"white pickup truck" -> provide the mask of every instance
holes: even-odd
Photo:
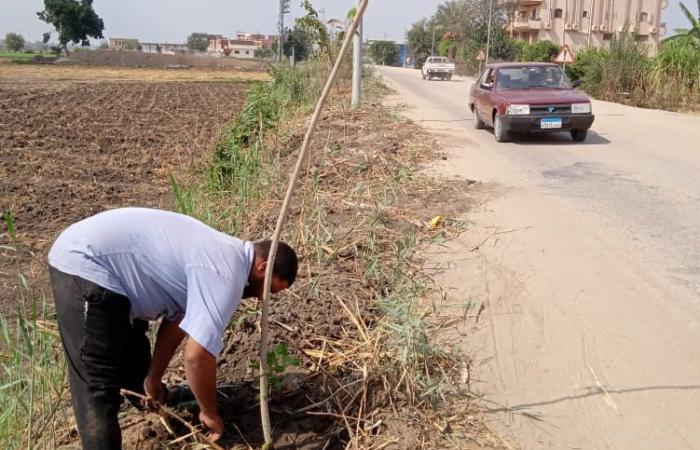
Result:
[[[450,63],[446,57],[437,57],[433,56],[427,58],[422,68],[422,78],[425,80],[429,80],[433,78],[439,78],[445,80],[451,80],[452,77],[455,71],[455,67],[454,63]]]

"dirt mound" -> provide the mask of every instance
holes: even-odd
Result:
[[[98,66],[118,66],[160,68],[185,67],[210,68],[233,69],[244,71],[264,71],[268,63],[258,60],[248,60],[225,57],[198,56],[188,55],[170,55],[125,51],[93,50],[84,50],[72,52],[69,59],[79,63]]]

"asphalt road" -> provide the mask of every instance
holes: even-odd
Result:
[[[448,160],[430,170],[483,181],[484,205],[472,214],[476,225],[459,239],[431,253],[434,262],[447,270],[438,275],[457,300],[484,302],[487,326],[462,343],[479,360],[477,389],[486,394],[488,411],[514,447],[528,449],[700,449],[700,116],[637,108],[597,101],[592,102],[596,119],[586,143],[574,143],[567,134],[516,137],[514,142],[497,144],[490,130],[474,130],[467,102],[471,79],[459,78],[451,82],[423,81],[415,69],[378,68],[379,72],[397,92],[396,102],[405,106],[402,113],[436,132],[449,152]]]

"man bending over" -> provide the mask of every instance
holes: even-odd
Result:
[[[145,394],[155,404],[165,404],[168,393],[161,380],[172,357],[182,340],[187,337],[184,362],[188,383],[200,407],[200,421],[210,432],[210,438],[217,441],[224,432],[224,424],[216,409],[216,359],[222,350],[224,332],[241,299],[256,296],[261,299],[270,242],[247,242],[217,231],[188,216],[165,211],[137,208],[124,208],[101,213],[72,225],[62,232],[51,248],[48,259],[59,328],[68,366],[72,402],[84,450],[121,450],[121,432],[118,419],[122,388]],[[292,286],[297,273],[298,261],[294,249],[280,242],[273,270],[272,294]],[[148,321],[161,319],[152,357],[147,333]]]

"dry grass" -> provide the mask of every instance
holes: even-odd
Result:
[[[90,81],[94,82],[115,81],[167,82],[188,81],[194,82],[259,81],[269,80],[269,75],[265,72],[245,72],[232,69],[212,69],[200,68],[178,69],[142,68],[110,67],[64,66],[29,64],[0,63],[0,82],[45,81]]]
[[[283,342],[302,360],[301,381],[276,394],[272,405],[283,412],[274,417],[277,445],[295,437],[294,423],[308,417],[331,421],[314,435],[317,440],[307,448],[400,449],[435,448],[442,445],[487,448],[500,448],[501,443],[484,425],[470,399],[463,376],[465,356],[436,344],[445,322],[433,322],[425,305],[439,305],[445,294],[422,270],[416,250],[451,237],[466,225],[459,217],[469,209],[471,182],[427,177],[420,169],[441,155],[433,139],[415,125],[398,118],[380,104],[381,88],[375,85],[366,93],[369,100],[362,110],[347,111],[347,85],[340,84],[324,113],[302,176],[284,239],[298,249],[302,262],[299,278],[293,289],[271,304],[271,342]],[[281,199],[284,175],[294,161],[307,118],[299,113],[282,124],[265,144],[263,167],[279,176],[265,181],[263,190],[271,189],[269,195],[254,200],[254,208],[242,207],[240,236],[270,235]],[[258,341],[256,304],[246,303],[241,309],[251,312],[228,336],[222,368],[254,359]],[[224,211],[231,206],[231,197],[209,198],[206,217],[218,217],[215,227],[227,228]],[[242,424],[237,416],[231,416],[254,447],[261,439],[258,425]],[[223,383],[241,381],[235,371],[223,372]],[[246,443],[232,436],[225,444],[235,449]],[[446,218],[435,227],[430,223],[437,214]]]

